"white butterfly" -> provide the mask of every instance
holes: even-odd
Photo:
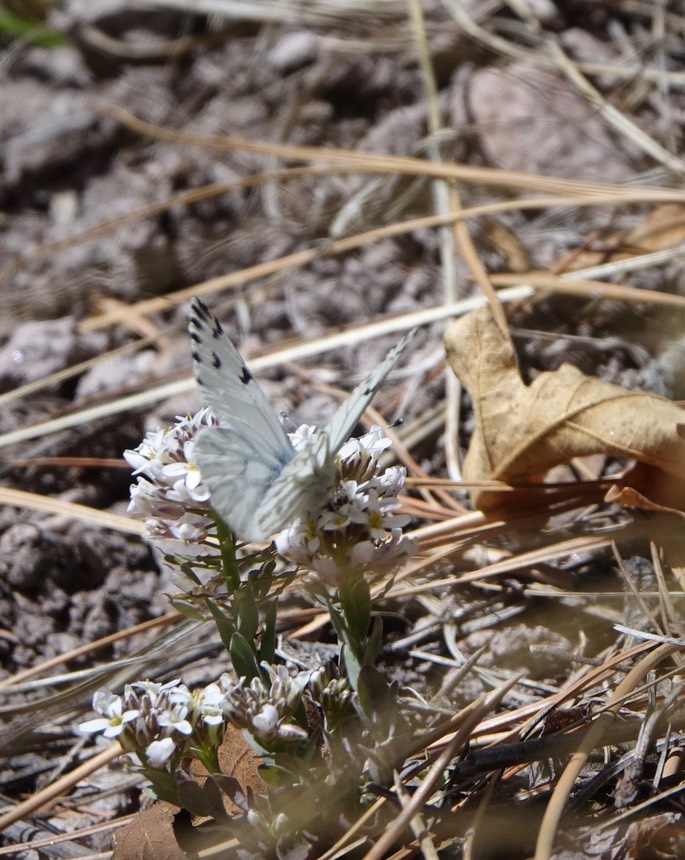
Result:
[[[415,333],[410,331],[337,410],[328,426],[308,440],[304,447],[296,451],[273,408],[218,321],[201,300],[194,298],[191,303],[190,332],[195,376],[205,402],[225,426],[205,428],[196,438],[194,452],[203,480],[209,487],[212,507],[241,539],[262,542],[301,516],[315,515],[321,507],[334,479],[336,454],[349,437],[378,389]]]

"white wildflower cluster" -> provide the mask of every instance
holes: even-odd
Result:
[[[245,729],[258,741],[269,743],[277,739],[283,741],[299,741],[307,739],[307,732],[291,720],[300,704],[302,694],[312,675],[311,671],[302,671],[292,678],[285,666],[273,666],[263,662],[262,667],[268,674],[271,683],[269,687],[259,678],[253,678],[248,686],[243,678],[227,692],[223,705],[224,712],[232,724]]]
[[[416,549],[415,541],[402,533],[402,528],[410,518],[397,512],[399,504],[397,498],[406,477],[406,469],[396,466],[380,471],[378,462],[382,453],[391,444],[383,429],[378,427],[361,437],[348,440],[337,453],[335,481],[321,510],[315,517],[299,518],[276,537],[276,546],[281,555],[312,570],[330,585],[338,585],[349,570],[379,575],[390,573],[402,564]],[[190,542],[202,542],[212,530],[214,520],[211,514],[209,491],[193,458],[193,449],[197,435],[204,427],[220,425],[209,409],[205,408],[192,416],[178,419],[172,428],[150,432],[136,450],[127,450],[124,455],[138,480],[132,487],[129,510],[145,520],[148,536],[154,538],[174,538]],[[295,450],[302,450],[319,430],[309,425],[303,425],[289,435]]]
[[[225,721],[222,709],[226,691],[218,684],[214,683],[192,692],[177,680],[164,684],[142,681],[126,686],[122,697],[105,688],[98,690],[93,696],[93,710],[100,714],[99,718],[82,723],[79,728],[82,733],[101,733],[107,738],[116,739],[127,753],[126,761],[132,769],[168,769],[171,773],[180,760],[194,748],[217,747],[223,737]]]
[[[268,675],[270,684],[255,677],[248,686],[244,677],[235,683],[226,673],[217,682],[191,692],[187,686],[177,680],[162,684],[146,681],[126,685],[122,697],[103,687],[94,694],[92,707],[101,717],[80,724],[79,729],[84,734],[101,733],[104,737],[117,740],[126,753],[126,763],[134,770],[165,769],[172,773],[182,758],[194,755],[193,750],[217,748],[221,742],[228,722],[245,729],[258,741],[267,742],[275,740],[306,740],[307,732],[291,721],[312,674],[304,670],[292,678],[285,666],[273,666],[263,663],[262,667]]]
[[[196,435],[205,427],[219,424],[207,407],[191,417],[177,417],[177,423],[171,428],[149,432],[141,444],[134,450],[124,451],[124,457],[133,468],[137,481],[131,488],[129,511],[144,519],[149,538],[174,538],[190,542],[200,542],[206,538],[214,523],[209,510],[209,490],[202,482],[200,472],[193,458],[193,451]]]
[[[348,570],[362,571],[377,575],[392,572],[417,550],[415,541],[402,533],[402,529],[409,521],[409,516],[395,513],[400,506],[397,497],[406,479],[406,469],[396,466],[379,471],[379,460],[382,453],[391,443],[382,428],[375,427],[362,437],[350,439],[342,446],[336,458],[336,477],[328,499],[316,518],[300,518],[276,537],[276,547],[283,556],[318,573],[325,583],[339,585]],[[301,448],[318,430],[303,424],[290,438],[296,448]]]

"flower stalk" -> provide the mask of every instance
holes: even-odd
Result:
[[[267,841],[285,828],[282,812],[270,818],[248,806],[233,778],[221,774],[218,751],[229,723],[245,732],[262,757],[266,782],[305,788],[311,778],[312,760],[327,772],[320,785],[344,787],[345,803],[360,797],[365,768],[374,779],[391,773],[395,762],[390,753],[405,725],[397,715],[397,692],[375,668],[382,642],[382,622],[372,614],[371,584],[392,575],[416,549],[415,542],[401,531],[410,519],[397,511],[406,471],[400,467],[380,468],[380,456],[390,443],[381,427],[345,443],[337,454],[334,480],[320,509],[295,518],[266,549],[249,552],[212,510],[210,497],[194,457],[195,440],[202,429],[220,424],[208,409],[178,420],[172,429],[148,433],[139,447],[124,453],[136,476],[129,510],[144,518],[149,541],[180,540],[183,550],[166,560],[173,564],[184,591],[173,598],[174,605],[190,615],[212,617],[234,669],[202,689],[191,691],[177,679],[161,685],[147,680],[126,686],[121,696],[103,688],[94,695],[93,708],[99,716],[81,725],[81,731],[116,738],[124,749],[126,765],[148,778],[155,796],[178,804],[194,805],[197,813],[217,808],[216,791],[224,790],[255,819]],[[276,661],[278,598],[297,573],[311,597],[327,608],[339,645],[339,661],[294,672]],[[190,758],[199,760],[213,779],[201,790],[190,785],[183,766]],[[309,443],[318,430],[305,424],[289,436],[296,451]]]

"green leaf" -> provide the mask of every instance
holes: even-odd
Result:
[[[394,713],[397,708],[396,697],[393,693],[393,689],[388,683],[385,677],[373,666],[364,666],[359,670],[357,691],[359,704],[362,714],[376,739],[380,741],[386,739],[388,732],[388,724],[392,722]]]
[[[367,640],[363,658],[363,664],[367,666],[373,666],[376,662],[382,648],[383,620],[380,615],[375,615],[377,616],[373,619],[371,631]]]
[[[259,651],[260,660],[268,662],[270,664],[274,662],[276,646],[276,630],[278,607],[278,601],[274,599],[268,602],[265,607],[265,615],[263,625],[263,631]]]
[[[206,620],[205,614],[195,606],[192,602],[181,597],[169,597],[168,600],[172,607],[189,619],[198,620]]]
[[[349,632],[352,641],[349,643],[359,655],[367,634],[371,616],[371,598],[369,586],[363,576],[347,578],[339,590],[340,600],[346,626]]]
[[[227,651],[230,653],[232,639],[235,633],[235,626],[232,620],[221,609],[214,600],[206,597],[206,604],[211,613],[223,644]]]
[[[195,815],[200,816],[209,816],[219,821],[227,818],[220,789],[210,776],[202,786],[191,779],[184,779],[179,782],[177,791],[180,804]]]
[[[43,47],[55,47],[68,44],[68,40],[57,32],[34,20],[24,19],[5,10],[0,10],[0,33]]]
[[[193,563],[185,561],[177,556],[166,554],[163,559],[171,566],[178,569],[194,586],[199,586],[202,584],[199,577],[195,572]],[[182,587],[188,587],[187,585]]]
[[[331,622],[336,632],[336,636],[341,643],[345,642],[346,638],[344,619],[340,612],[332,603],[328,598],[326,602]]]
[[[362,667],[360,662],[352,650],[346,644],[341,645],[340,660],[341,670],[347,677],[353,690],[358,691],[359,677]]]
[[[245,677],[249,683],[254,677],[261,677],[262,673],[259,666],[256,655],[252,646],[239,632],[235,632],[231,640],[229,651],[234,668],[239,677]]]
[[[254,641],[259,625],[259,611],[253,588],[249,583],[243,583],[239,591],[236,596],[237,618],[237,627],[242,636],[248,641]]]

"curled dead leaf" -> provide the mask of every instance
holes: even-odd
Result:
[[[639,504],[640,495],[655,506],[685,511],[685,441],[681,436],[684,413],[681,406],[664,398],[638,391],[632,391],[589,377],[570,365],[562,365],[557,371],[541,373],[529,386],[521,378],[513,351],[486,307],[455,321],[444,335],[449,364],[472,396],[477,424],[463,466],[465,481],[498,480],[510,484],[533,481],[552,468],[576,458],[595,454],[610,455],[639,462],[640,469],[627,473],[640,482],[631,495],[613,496],[624,503]],[[518,505],[521,500],[516,492],[505,494],[487,491],[473,492],[473,503],[485,512]],[[632,485],[624,480],[624,491]]]

